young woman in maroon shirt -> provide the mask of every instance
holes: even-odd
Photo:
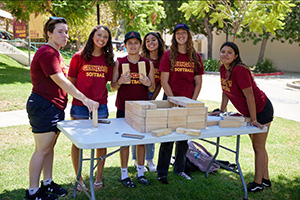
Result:
[[[241,61],[239,50],[236,44],[232,42],[225,42],[220,49],[220,60],[222,64],[220,67],[220,74],[222,90],[223,90],[221,106],[220,111],[216,111],[211,115],[217,115],[225,111],[229,100],[230,100],[237,110],[246,117],[250,117],[251,120],[250,125],[255,126],[261,129],[266,125],[268,128],[267,132],[258,134],[249,134],[255,154],[255,174],[254,181],[248,184],[247,188],[249,192],[253,192],[262,191],[266,187],[270,187],[271,183],[269,179],[268,162],[268,155],[265,146],[270,126],[273,119],[273,107],[270,101],[265,94],[265,93],[258,88],[248,67]]]

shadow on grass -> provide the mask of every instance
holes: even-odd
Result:
[[[0,63],[0,84],[4,84],[21,83],[30,83],[31,81],[30,74],[30,70],[25,68],[11,66],[5,63],[1,62]]]
[[[276,177],[271,179],[272,186],[269,188],[265,188],[262,192],[256,193],[248,193],[248,199],[277,199],[283,200],[288,199],[300,199],[300,176],[290,179],[282,175],[280,175]],[[245,173],[244,176],[245,180],[249,182],[253,181],[254,177],[254,174],[250,173]]]
[[[145,200],[156,199],[165,200],[202,199],[243,199],[244,193],[242,185],[239,176],[231,172],[222,169],[206,178],[205,177],[205,173],[198,171],[191,173],[192,180],[186,180],[172,173],[173,169],[171,165],[168,176],[169,185],[164,185],[159,183],[155,172],[145,172],[145,175],[151,183],[150,186],[145,186],[138,183],[136,178],[137,172],[133,167],[128,167],[129,175],[138,186],[135,188],[126,188],[119,182],[120,174],[120,167],[107,167],[104,169],[103,180],[104,184],[103,188],[96,190],[95,193],[96,199],[113,199],[115,200],[120,199],[124,200],[135,199],[141,199]],[[278,176],[275,181],[272,180],[272,187],[261,192],[248,194],[248,199],[300,199],[300,177],[291,180],[283,176]],[[6,190],[0,195],[0,199],[7,200],[22,199],[25,194],[24,188],[10,191]],[[69,200],[73,199],[73,193],[74,183],[70,183],[68,184],[61,184],[61,186],[68,190],[69,194],[62,199]],[[83,192],[77,192],[77,200],[83,200],[88,199]],[[88,188],[90,187],[88,175],[83,174],[84,182]],[[253,180],[253,175],[251,172],[244,175],[246,180]]]

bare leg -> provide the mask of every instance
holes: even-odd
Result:
[[[256,134],[251,134],[250,137],[252,141],[252,145],[254,150],[255,156],[255,174],[254,181],[259,184],[263,183],[262,182],[262,178],[269,179],[268,168],[268,155],[265,146],[269,130],[270,124],[272,123],[267,123],[269,124],[264,124],[268,127],[268,131],[264,133]]]
[[[45,158],[43,168],[43,176],[44,180],[48,179],[52,179],[53,164],[54,154],[54,148],[58,137],[60,133],[59,131],[56,135],[52,144],[52,148],[49,152]]]
[[[71,152],[71,156],[74,169],[76,175],[77,175],[79,168],[79,150],[73,143],[72,145]],[[80,175],[79,181],[82,185],[84,184],[83,181],[82,175],[81,177]]]
[[[126,148],[121,150],[120,152],[121,168],[127,168],[128,164],[129,154],[129,147]]]
[[[136,145],[136,149],[137,161],[138,165],[144,165],[145,157],[145,145]]]
[[[97,167],[97,173],[95,183],[101,183],[102,181],[102,177],[105,163],[105,159],[101,161],[100,162]],[[97,149],[97,158],[99,158],[106,155],[107,151],[107,149],[105,148],[101,149]]]
[[[44,178],[52,178],[53,153],[53,145],[56,138],[56,134],[53,132],[45,132],[47,133],[35,134],[34,133],[35,145],[35,151],[32,156],[30,162],[29,168],[30,182],[30,188],[34,188],[39,187],[40,174],[44,166],[48,166],[50,165],[52,167],[46,167],[44,174]]]

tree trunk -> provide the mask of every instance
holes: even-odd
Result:
[[[203,19],[205,30],[206,28],[207,36],[208,45],[207,48],[208,52],[207,53],[207,59],[212,59],[212,50],[213,36],[211,28],[212,27],[209,23],[208,19],[205,16]]]
[[[257,64],[261,61],[263,61],[264,58],[264,54],[265,52],[268,39],[268,37],[263,37],[263,38],[260,50],[258,59]]]

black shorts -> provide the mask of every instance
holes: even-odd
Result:
[[[271,102],[268,98],[267,101],[267,102],[264,108],[261,112],[257,113],[257,122],[258,122],[263,125],[273,121],[273,117],[274,113],[273,107]]]
[[[58,133],[57,122],[64,120],[65,115],[63,110],[57,108],[54,104],[47,100],[43,97],[37,94],[32,92],[32,93],[29,97],[27,102],[26,107],[31,127],[32,125],[32,132],[35,133],[42,133],[49,132],[54,131],[52,132]]]

